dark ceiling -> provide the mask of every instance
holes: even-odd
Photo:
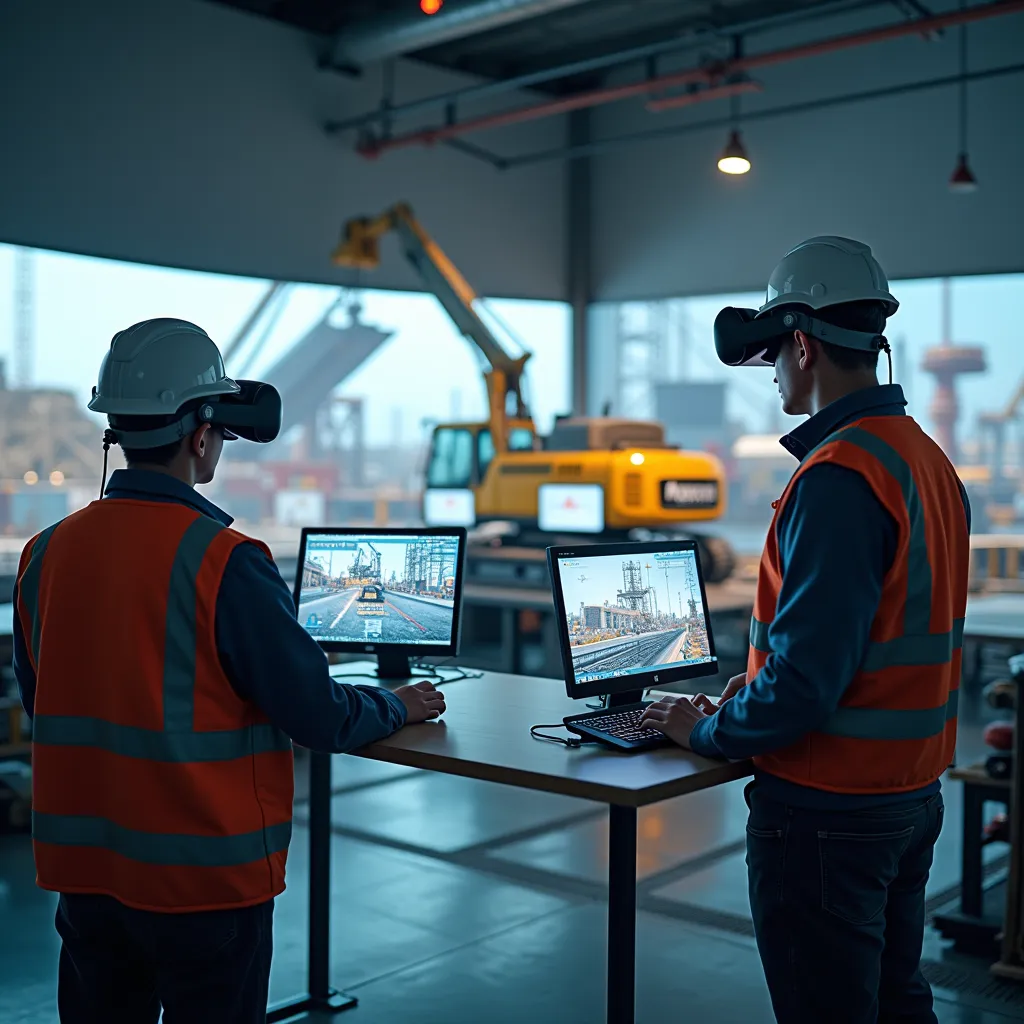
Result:
[[[785,23],[825,13],[825,9],[887,6],[878,2],[822,0],[592,0],[551,5],[551,10],[435,45],[404,51],[408,55],[438,66],[469,72],[491,80],[508,78],[690,34],[696,30],[707,30],[726,36],[737,29],[776,22]],[[370,27],[403,18],[431,20],[420,12],[418,0],[212,0],[283,22],[324,37],[325,53],[330,53],[330,42]],[[446,0],[439,18],[480,6],[480,0]],[[904,13],[911,16],[917,0],[894,0],[888,7],[904,7]],[[575,87],[575,82],[562,82],[562,88]]]

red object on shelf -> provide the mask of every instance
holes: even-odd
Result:
[[[1008,818],[1007,814],[999,814],[984,826],[982,836],[982,844],[986,845],[993,842],[1010,842],[1010,830]]]
[[[1001,751],[1013,751],[1014,724],[1010,722],[993,722],[987,726],[984,732],[984,739],[986,744],[994,749]]]

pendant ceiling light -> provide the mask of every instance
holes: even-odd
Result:
[[[965,23],[959,27],[960,39],[959,121],[959,152],[956,166],[949,180],[949,190],[955,193],[969,193],[977,190],[977,182],[969,166],[967,147],[967,120],[968,116],[967,105],[967,27]],[[961,0],[961,11],[965,3]]]
[[[717,165],[720,172],[731,175],[740,175],[748,173],[751,168],[751,162],[743,144],[737,124],[739,111],[739,95],[734,95],[731,100],[732,108],[733,127],[726,146],[718,160]]]

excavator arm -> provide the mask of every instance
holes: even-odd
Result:
[[[507,416],[509,412],[509,395],[514,399],[513,415],[518,419],[531,419],[523,391],[523,375],[529,352],[517,357],[509,354],[473,308],[477,296],[463,276],[416,219],[410,206],[400,202],[375,218],[355,218],[345,224],[341,240],[331,256],[336,265],[357,269],[376,269],[380,262],[380,238],[391,231],[398,234],[406,257],[416,270],[429,291],[436,297],[460,331],[482,354],[490,368],[485,374],[489,403],[492,438],[497,451],[507,451]]]

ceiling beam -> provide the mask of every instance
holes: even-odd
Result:
[[[471,0],[460,5],[444,6],[436,15],[426,16],[410,3],[408,12],[394,12],[357,23],[339,32],[330,43],[325,64],[329,67],[346,70],[358,69],[377,61],[410,53],[484,32],[502,28],[520,21],[552,13],[586,3],[592,0]]]

